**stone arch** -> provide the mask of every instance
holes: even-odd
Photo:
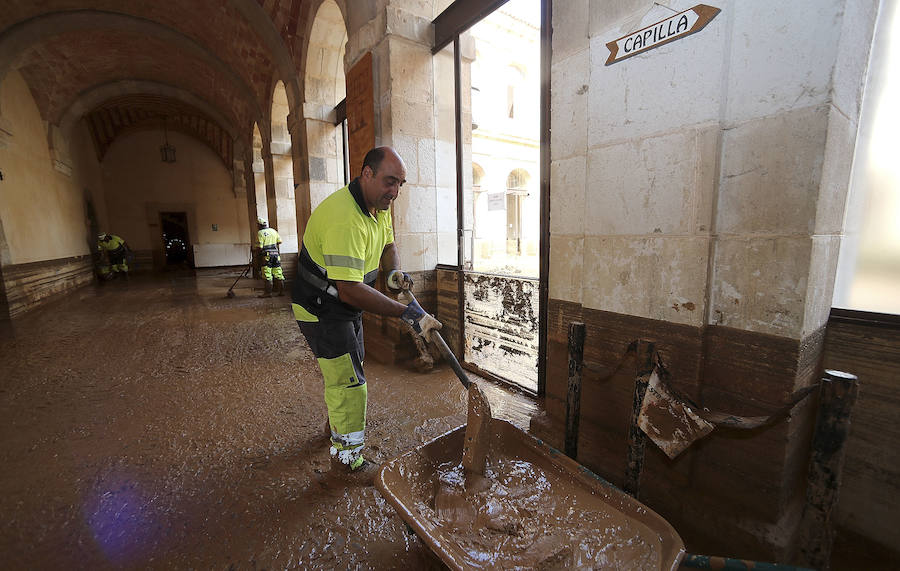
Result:
[[[306,52],[306,65],[304,81],[304,100],[308,103],[322,103],[334,105],[344,98],[345,93],[344,72],[344,52],[348,37],[342,13],[335,0],[324,0],[320,5],[313,20]]]
[[[476,162],[472,161],[472,181],[473,187],[481,187],[485,176],[485,172],[482,166]]]
[[[531,176],[526,169],[520,168],[515,168],[510,171],[507,177],[506,189],[509,191],[527,191],[532,177]]]
[[[69,133],[72,127],[84,115],[105,101],[118,96],[143,94],[156,95],[173,99],[194,107],[201,111],[219,124],[234,140],[237,136],[237,130],[232,120],[228,119],[221,111],[202,98],[187,90],[160,82],[135,79],[125,79],[98,85],[81,93],[77,99],[72,102],[62,115],[59,125],[62,133]]]
[[[300,84],[291,53],[285,45],[283,39],[274,26],[269,16],[261,3],[256,0],[228,0],[232,5],[240,12],[269,50],[270,54],[274,59],[278,72],[282,79],[290,109],[296,109],[302,102]]]
[[[288,129],[288,116],[290,112],[290,108],[285,88],[283,82],[279,80],[276,83],[272,92],[271,109],[272,152],[279,154],[289,154],[291,149],[290,135]]]
[[[343,154],[342,129],[340,125],[335,125],[336,120],[335,107],[345,96],[344,54],[348,36],[343,15],[335,0],[325,0],[320,4],[313,20],[306,51],[306,60],[304,82],[304,118],[309,170],[309,192],[311,207],[315,206],[343,182]]]
[[[262,115],[261,109],[251,87],[215,54],[189,37],[176,30],[156,22],[119,13],[97,10],[76,10],[49,13],[29,19],[13,26],[0,35],[0,83],[10,69],[14,69],[22,55],[31,47],[40,43],[46,39],[66,32],[102,28],[107,28],[130,33],[137,37],[150,36],[178,46],[181,50],[192,55],[205,63],[228,80],[234,90],[252,109],[257,121]],[[55,121],[54,117],[44,117],[50,122]]]

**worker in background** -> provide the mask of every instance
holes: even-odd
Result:
[[[372,473],[373,466],[363,455],[367,399],[367,385],[363,370],[364,350],[361,311],[400,318],[427,340],[429,331],[442,328],[440,322],[424,311],[413,298],[405,305],[374,289],[380,266],[387,274],[387,284],[390,289],[400,291],[413,285],[410,276],[400,270],[400,258],[394,239],[390,207],[406,179],[406,166],[393,148],[381,147],[367,152],[360,176],[325,199],[311,214],[302,240],[297,277],[292,290],[292,307],[294,315],[317,360],[324,379],[324,389],[329,421],[332,458],[353,472]]]
[[[127,279],[129,270],[127,261],[130,250],[125,241],[121,237],[103,232],[98,235],[98,241],[97,250],[99,254],[99,267],[100,277],[105,280],[112,279],[119,275]]]
[[[268,222],[261,217],[257,219],[259,229],[257,235],[256,249],[260,258],[262,276],[265,281],[265,292],[258,297],[270,297],[273,293],[273,279],[274,281],[274,293],[279,296],[284,294],[284,277],[280,262],[279,245],[283,242],[276,230],[268,227]]]

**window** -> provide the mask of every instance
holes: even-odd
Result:
[[[507,70],[508,83],[507,86],[507,117],[510,119],[516,119],[516,96],[521,92],[520,88],[524,83],[524,79],[522,71],[517,66],[509,66]]]
[[[900,113],[895,104],[900,97],[900,43],[891,40],[900,32],[900,10],[895,3],[886,3],[882,9],[886,12],[879,18],[874,41],[861,115],[857,145],[836,279],[833,306],[841,308],[871,312],[900,314],[900,163],[896,160],[895,139],[900,127]]]
[[[449,158],[438,152],[436,172],[451,164],[456,172],[457,225],[458,283],[460,295],[457,347],[462,351],[462,364],[480,373],[512,383],[532,393],[543,394],[546,347],[547,290],[539,285],[546,282],[547,262],[541,255],[547,244],[548,205],[541,171],[550,167],[547,149],[549,116],[541,101],[548,96],[549,78],[549,2],[538,0],[487,0],[483,2],[455,1],[434,20],[435,45],[432,51],[436,70],[444,65],[446,55],[454,59],[454,89],[445,91],[436,73],[435,83],[436,144],[440,146],[445,139],[444,107],[439,100],[455,93],[455,155]],[[512,310],[503,299],[513,295],[527,311]],[[471,55],[463,58],[461,46]],[[439,246],[439,257],[443,259],[443,248]],[[456,52],[446,50],[452,44]]]
[[[478,272],[537,278],[539,273],[540,192],[529,192],[530,172],[540,172],[540,127],[539,84],[525,81],[528,76],[539,77],[541,40],[540,33],[540,2],[536,0],[511,0],[477,23],[467,32],[475,45],[476,58],[471,64],[473,81],[477,74],[505,79],[505,81],[485,81],[470,105],[473,117],[482,117],[476,130],[471,133],[471,161],[490,176],[477,188],[464,188],[465,197],[473,203],[472,256],[467,266]],[[529,74],[523,70],[536,70]]]

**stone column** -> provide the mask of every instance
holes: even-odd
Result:
[[[812,13],[798,5],[728,3],[726,37],[718,142],[719,164],[712,212],[713,240],[710,255],[702,395],[703,405],[716,410],[770,410],[785,401],[792,391],[816,382],[833,291],[848,187],[877,4],[831,0]],[[712,439],[698,455],[697,462],[709,468],[695,479],[696,490],[732,500],[731,485],[747,490],[738,500],[756,520],[767,554],[779,562],[792,559],[804,495],[808,445],[814,409],[805,401],[783,422],[738,444],[725,438]]]
[[[272,226],[278,230],[283,242],[281,248],[282,254],[294,253],[298,252],[298,241],[295,205],[293,160],[291,148],[291,142],[288,132],[277,132],[273,130],[273,140],[271,144],[271,170],[273,179],[274,209],[271,200],[269,210],[274,213]]]
[[[253,247],[256,242],[257,227],[257,199],[255,175],[253,171],[253,149],[245,150],[241,147],[240,152],[236,143],[235,150],[235,172],[234,176],[236,197],[242,193],[246,196],[247,204],[248,230],[248,261]],[[254,267],[253,278],[259,278],[259,272]]]
[[[307,162],[308,152],[306,142],[306,135],[302,115],[295,108],[288,116],[288,127],[291,144],[291,151],[293,178],[292,184],[294,200],[296,229],[298,240],[298,251],[311,212],[310,201],[310,191],[308,161]]]
[[[265,140],[259,142],[255,142],[252,151],[252,158],[251,167],[248,172],[252,177],[252,181],[251,188],[254,195],[255,211],[256,216],[269,220],[267,183],[266,178],[266,159],[265,157],[268,153],[268,146]],[[254,219],[251,228],[256,228],[256,220]]]
[[[246,197],[248,205],[248,220],[255,224],[255,197],[251,200],[252,193],[248,191],[250,178],[248,170],[249,164],[246,147],[240,139],[234,139],[233,144],[232,175],[233,191],[235,197]],[[250,228],[254,228],[251,223]]]
[[[308,168],[309,199],[312,210],[325,198],[343,185],[343,173],[338,171],[338,142],[335,123],[335,116],[333,107],[322,103],[312,103],[308,102],[303,104],[303,130],[305,134]],[[351,173],[351,179],[359,174]]]
[[[436,310],[434,271],[437,261],[437,185],[435,167],[436,135],[431,21],[433,16],[431,4],[407,0],[393,0],[376,5],[374,14],[364,24],[352,20],[345,57],[345,69],[349,69],[367,52],[372,52],[375,120],[375,145],[393,146],[403,159],[407,169],[407,180],[392,208],[395,240],[400,253],[403,269],[413,274],[416,282],[415,293],[420,303],[431,312]],[[366,315],[367,346],[373,345],[372,356],[389,362],[414,357],[415,350],[405,331],[399,328],[397,320]],[[351,172],[351,178],[358,176],[359,172]]]

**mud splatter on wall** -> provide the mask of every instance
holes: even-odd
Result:
[[[532,391],[537,391],[538,319],[538,280],[472,273],[466,273],[464,279],[465,307],[465,361]]]

